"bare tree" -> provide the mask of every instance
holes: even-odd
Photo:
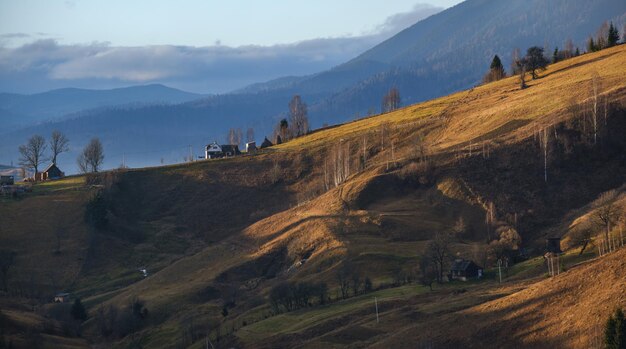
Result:
[[[596,34],[596,46],[598,50],[604,49],[604,48],[608,47],[609,27],[610,29],[609,23],[606,21],[602,23]]]
[[[233,145],[240,145],[243,138],[241,129],[239,128],[230,128],[228,132],[227,139],[228,144]]]
[[[255,134],[254,129],[250,127],[247,130],[246,136],[247,142],[254,142],[255,140]]]
[[[100,170],[104,160],[104,153],[102,144],[98,138],[93,138],[86,146],[78,157],[77,162],[79,168],[82,173],[97,172]]]
[[[308,112],[307,105],[304,103],[299,95],[294,95],[289,104],[289,121],[294,137],[298,137],[307,134],[309,131],[309,127]]]
[[[588,224],[581,223],[571,232],[570,237],[573,246],[577,247],[580,246],[581,248],[579,255],[583,254],[591,239],[593,235],[593,231]]]
[[[399,91],[397,88],[393,87],[388,92],[383,98],[382,103],[382,112],[385,113],[393,111],[399,108],[401,104],[401,99]]]
[[[367,140],[368,136],[369,135],[365,134],[362,139],[362,147],[361,166],[361,170],[363,170],[367,167],[368,153],[367,143],[368,139]]]
[[[512,75],[516,75],[520,74],[520,72],[522,65],[520,61],[522,59],[521,55],[520,50],[519,48],[515,48],[512,52],[511,57],[511,69]]]
[[[600,89],[601,89],[600,84],[600,77],[598,73],[594,71],[592,74],[591,83],[591,113],[594,132],[594,144],[597,144],[598,116],[598,108]]]
[[[548,150],[549,142],[549,133],[548,133],[546,128],[543,129],[543,134],[540,134],[540,142],[541,148],[543,152],[544,162],[544,182],[546,183],[548,182],[547,165]]]
[[[487,239],[488,243],[491,239],[491,235],[490,232],[491,226],[495,224],[496,220],[496,208],[494,203],[493,202],[490,202],[486,203],[486,210],[485,223],[487,227]]]
[[[38,172],[39,166],[46,160],[44,156],[46,148],[46,143],[44,137],[36,135],[31,137],[25,145],[21,145],[18,149],[20,154],[19,164],[25,167],[34,169],[35,177]]]
[[[571,39],[567,39],[564,48],[564,56],[566,59],[569,58],[573,57],[575,54],[575,49],[573,41]]]
[[[433,290],[432,285],[435,280],[437,280],[437,271],[431,260],[428,256],[423,256],[420,260],[419,265],[421,274],[419,280],[422,285],[429,287],[431,291]]]
[[[50,146],[52,158],[52,163],[56,164],[58,155],[64,152],[70,151],[68,145],[69,141],[65,135],[57,130],[53,130],[50,141]]]
[[[326,172],[329,172],[332,179],[331,183],[336,187],[345,181],[350,175],[350,143],[340,141],[337,145],[330,150],[329,163],[326,165],[329,167]]]
[[[519,73],[520,89],[524,89],[527,87],[526,80],[526,67],[523,59],[519,61],[518,60],[519,67],[518,71]]]
[[[349,297],[349,292],[352,276],[354,269],[350,263],[344,263],[340,268],[337,273],[337,280],[339,284],[342,298],[345,299]]]
[[[450,251],[450,246],[453,240],[451,233],[445,233],[437,232],[434,237],[428,245],[426,250],[426,254],[430,260],[434,263],[436,269],[437,275],[437,281],[442,282],[445,269],[451,254]]]
[[[596,224],[604,229],[604,234],[607,241],[611,241],[609,236],[612,224],[613,224],[619,220],[619,207],[614,203],[618,198],[618,192],[615,190],[610,190],[600,195],[598,199],[594,201],[593,205],[596,209],[595,216],[596,220]]]
[[[282,172],[283,172],[279,162],[275,160],[269,172],[269,177],[271,184],[275,184],[279,182],[282,178]]]

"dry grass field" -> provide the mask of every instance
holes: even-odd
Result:
[[[565,236],[566,246],[573,225],[594,215],[592,201],[605,191],[622,186],[626,177],[624,151],[626,84],[626,45],[553,64],[521,91],[516,76],[388,113],[321,130],[250,156],[155,168],[111,172],[100,188],[86,185],[81,177],[34,185],[34,191],[16,201],[1,201],[0,243],[18,253],[11,276],[12,288],[27,296],[29,284],[46,291],[35,296],[45,302],[53,292],[66,290],[82,297],[92,318],[84,324],[83,336],[92,341],[122,348],[133,345],[154,348],[203,347],[206,333],[221,347],[279,348],[356,347],[562,347],[585,348],[597,338],[597,327],[615,306],[625,306],[624,251],[578,265],[593,257],[594,243],[581,258],[573,248],[564,259],[567,272],[547,280],[541,257],[512,266],[503,284],[496,283],[492,269],[484,281],[435,285],[433,291],[415,283],[392,286],[400,274],[417,275],[419,258],[436,232],[452,230],[460,217],[466,224],[466,233],[451,246],[452,255],[479,260],[496,228],[516,227],[533,258],[541,255],[545,236]],[[267,301],[271,288],[284,281],[326,282],[332,303],[275,315]],[[138,296],[150,311],[145,323],[131,336],[103,338],[94,319],[101,306],[125,307]],[[600,124],[598,144],[589,144],[588,118],[592,76],[600,76],[601,96],[613,110]],[[377,290],[339,301],[337,272],[348,263]],[[347,150],[350,173],[342,184],[325,188],[331,154],[340,146]],[[99,189],[104,192],[109,225],[97,230],[84,222],[85,207]],[[550,135],[548,158],[544,160],[538,133]],[[485,224],[486,208],[495,207],[493,227]],[[380,322],[375,322],[374,297],[380,302]],[[57,231],[62,231],[60,253],[55,253]],[[3,311],[13,324],[20,322],[15,314]],[[29,310],[19,307],[20,317],[31,317]],[[145,266],[150,274],[144,279],[137,270]],[[18,325],[9,337],[24,336]],[[548,164],[549,182],[544,181],[544,161]],[[233,301],[223,315],[226,299]]]

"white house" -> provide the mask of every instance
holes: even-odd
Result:
[[[253,152],[257,150],[256,142],[254,141],[250,142],[247,142],[246,145],[246,152],[251,153],[249,152]]]
[[[222,157],[223,152],[222,148],[217,142],[213,142],[205,147],[205,159],[210,159]]]

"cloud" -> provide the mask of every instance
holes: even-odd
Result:
[[[5,34],[0,34],[0,38],[5,39],[19,39],[32,37],[28,34],[24,33],[7,33]]]
[[[117,47],[105,42],[97,42],[80,45],[63,45],[53,39],[40,39],[18,47],[0,47],[0,90],[30,92],[67,86],[99,88],[123,86],[139,83],[162,83],[188,90],[206,93],[223,93],[254,83],[291,75],[306,75],[325,70],[349,60],[416,22],[441,10],[429,5],[416,5],[412,11],[391,16],[369,33],[354,37],[321,38],[294,43],[269,46],[251,46],[231,47],[222,45],[218,40],[214,46],[198,47],[168,45],[135,47]],[[22,35],[19,33],[11,33],[3,35]]]
[[[384,35],[394,35],[407,28],[419,21],[437,13],[442,11],[443,8],[433,6],[429,4],[416,4],[411,11],[396,14],[389,17],[381,24],[377,26],[375,31],[383,34]]]

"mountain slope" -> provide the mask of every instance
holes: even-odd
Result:
[[[523,50],[532,45],[544,46],[551,52],[555,46],[562,47],[569,37],[584,52],[584,40],[596,31],[602,22],[613,19],[620,28],[626,12],[626,4],[620,0],[548,0],[494,2],[483,0],[469,0],[419,22],[353,60],[327,71],[309,76],[284,78],[263,84],[257,84],[228,95],[206,97],[183,106],[135,107],[124,110],[112,109],[91,111],[74,115],[74,121],[56,123],[13,132],[0,139],[0,161],[7,162],[16,159],[17,146],[34,133],[47,134],[53,129],[65,130],[78,150],[90,137],[99,136],[110,145],[113,157],[107,157],[105,167],[118,167],[124,153],[139,153],[129,159],[131,166],[156,165],[163,157],[166,163],[179,162],[188,154],[188,144],[192,145],[197,153],[201,153],[204,145],[215,140],[222,140],[230,127],[255,128],[258,141],[270,135],[276,123],[287,114],[290,97],[298,93],[308,105],[311,124],[314,128],[347,121],[359,116],[376,114],[380,109],[381,98],[393,85],[399,89],[404,106],[478,85],[494,54],[499,54],[508,67],[511,51],[517,47]],[[176,131],[180,137],[164,139],[159,136],[163,130]],[[133,124],[121,129],[121,120],[133,119]],[[70,174],[75,166],[72,160],[65,166]],[[72,100],[61,103],[70,105],[77,102]],[[73,152],[68,157],[73,160],[77,153]],[[48,113],[39,107],[38,112]]]
[[[615,253],[578,266],[558,276],[529,285],[519,292],[427,322],[408,326],[391,337],[376,344],[373,348],[409,347],[417,341],[432,339],[437,348],[496,348],[513,346],[539,348],[588,348],[601,347],[604,325],[609,315],[618,307],[626,308],[626,280],[622,277],[626,269],[626,249],[623,248]]]
[[[489,347],[483,336],[498,335],[498,348],[529,344],[554,345],[562,333],[552,330],[536,341],[529,333],[534,327],[532,314],[541,297],[557,302],[548,328],[568,320],[562,304],[547,286],[556,281],[543,281],[542,250],[545,236],[565,236],[563,221],[608,190],[621,187],[626,181],[626,86],[626,45],[556,63],[521,91],[515,77],[387,113],[324,129],[253,155],[215,161],[105,173],[98,185],[85,185],[83,176],[38,184],[20,200],[0,199],[9,220],[2,220],[1,244],[15,248],[18,256],[11,284],[26,293],[34,283],[45,297],[60,287],[82,297],[91,313],[82,333],[93,342],[115,341],[121,348],[139,342],[148,347],[203,347],[207,331],[223,347],[328,347],[355,346],[406,347],[476,343]],[[420,258],[436,233],[452,230],[460,217],[467,223],[463,236],[451,245],[451,255],[477,259],[499,231],[513,228],[519,232],[523,246],[539,258],[520,263],[501,287],[490,272],[485,281],[464,284],[436,285],[433,292],[413,282]],[[277,314],[268,301],[271,289],[285,282],[327,283],[330,304],[320,305],[316,295],[309,298],[311,306]],[[113,305],[122,312],[136,296],[144,301],[150,313],[132,335],[118,334],[105,338],[96,319],[100,310]],[[592,77],[597,73],[602,83],[600,95],[612,107],[598,129],[596,144],[589,112]],[[345,268],[371,281],[374,291],[342,299],[337,274]],[[102,190],[109,225],[96,231],[80,218],[96,190]],[[506,335],[507,324],[491,324],[511,311],[520,311],[514,338]],[[48,226],[64,227],[70,238],[60,254],[54,254],[55,234]],[[340,178],[333,166],[339,155],[350,172],[343,183],[326,185],[328,177]],[[578,284],[585,303],[602,289]],[[569,269],[581,258],[574,252],[562,257]],[[612,307],[621,304],[612,288],[604,294]],[[576,295],[572,280],[554,290]],[[381,321],[376,323],[372,296],[379,298]],[[464,317],[476,322],[466,326],[477,331],[460,332]],[[493,210],[494,224],[485,225],[486,210]],[[544,153],[538,134],[545,136],[550,150]],[[514,294],[537,282],[534,293]],[[136,271],[142,266],[150,270],[147,278]],[[499,298],[508,296],[515,305],[511,308]],[[443,332],[448,328],[460,329],[458,335]],[[433,337],[421,337],[433,325]],[[609,315],[592,308],[595,317]],[[486,257],[483,262],[494,265],[495,261]],[[615,275],[599,275],[615,281]],[[543,177],[547,163],[548,181]],[[610,263],[619,271],[624,266]]]

